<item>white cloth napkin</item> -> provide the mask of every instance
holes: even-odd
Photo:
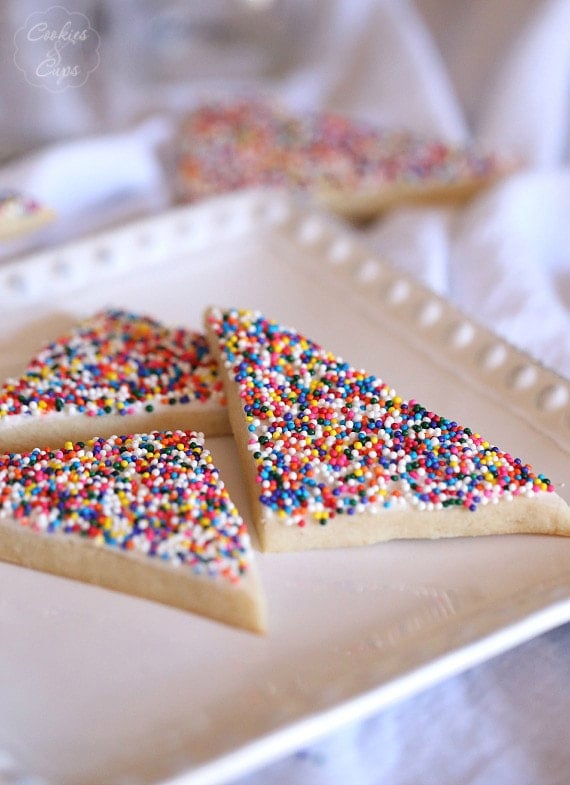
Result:
[[[319,3],[322,12],[313,35],[314,45],[310,49],[309,59],[300,70],[295,69],[278,87],[282,96],[299,109],[324,105],[378,122],[389,127],[410,127],[422,133],[438,135],[454,141],[464,141],[468,134],[461,110],[455,98],[451,82],[432,38],[412,4],[406,0],[382,2],[360,0],[350,3],[336,1]]]
[[[172,122],[166,117],[154,117],[126,132],[85,138],[71,142],[54,145],[0,170],[0,189],[12,189],[33,197],[56,212],[56,221],[40,232],[0,245],[0,259],[31,251],[38,247],[65,241],[103,228],[119,221],[166,208],[171,202],[170,187],[157,153],[160,146],[172,134]]]
[[[570,61],[570,0],[503,0],[499,3],[474,3],[470,0],[312,0],[310,46],[291,48],[291,59],[274,78],[258,82],[297,108],[328,106],[392,125],[405,125],[458,142],[472,138],[492,147],[521,154],[526,164],[523,171],[490,190],[464,209],[405,208],[391,213],[366,232],[368,241],[395,263],[448,297],[471,315],[565,375],[570,377],[570,171],[568,157]],[[340,732],[257,773],[240,779],[240,785],[263,783],[315,783],[363,785],[489,785],[566,785],[570,776],[570,700],[570,629],[567,625]],[[122,134],[84,140],[50,149],[0,173],[0,186],[21,188],[58,210],[59,222],[40,236],[3,249],[6,256],[32,249],[37,242],[58,241],[140,213],[156,211],[170,203],[169,187],[155,152],[173,130],[162,104],[158,118]],[[194,99],[205,85],[189,84],[187,99]]]
[[[567,241],[567,225],[570,214],[570,170],[567,165],[568,124],[570,120],[570,50],[561,31],[570,28],[570,3],[566,0],[539,3],[503,53],[485,100],[479,97],[480,117],[474,125],[472,137],[493,149],[511,151],[523,158],[524,170],[489,191],[463,210],[406,209],[394,213],[371,229],[368,238],[386,256],[457,303],[472,316],[566,376],[570,376],[570,254]],[[479,39],[470,43],[484,47],[486,30],[481,28]],[[441,85],[439,59],[435,65],[436,84]],[[406,87],[402,94],[415,93]],[[426,70],[419,77],[424,82]]]

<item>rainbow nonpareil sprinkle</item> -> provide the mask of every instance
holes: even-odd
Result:
[[[225,367],[238,389],[249,432],[249,448],[255,462],[260,503],[284,522],[305,526],[310,518],[325,524],[331,517],[393,509],[442,510],[451,506],[474,512],[482,505],[554,490],[549,480],[520,460],[498,449],[468,428],[428,410],[415,400],[403,400],[391,387],[379,379],[351,366],[296,331],[270,321],[259,312],[234,309],[223,311],[214,308],[208,320],[218,339]]]
[[[151,412],[154,407],[196,402],[223,401],[222,385],[206,341],[202,334],[180,328],[170,329],[148,317],[120,310],[105,310],[86,320],[64,336],[48,345],[36,355],[21,378],[8,380],[0,390],[0,421],[14,415],[39,416],[60,412],[98,416],[109,414],[127,415],[137,411]]]
[[[95,545],[137,553],[176,565],[189,567],[196,574],[218,577],[236,583],[248,568],[250,544],[246,528],[222,483],[201,435],[193,432],[174,431],[113,437],[66,444],[64,448],[50,451],[38,449],[25,453],[0,455],[0,518],[13,517],[17,523],[44,535],[66,535],[86,539]]]

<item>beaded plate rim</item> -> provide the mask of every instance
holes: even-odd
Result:
[[[243,233],[248,222],[277,233],[284,233],[304,254],[329,267],[337,278],[348,280],[370,304],[381,304],[388,308],[399,329],[408,334],[427,351],[438,350],[440,362],[458,365],[473,381],[510,395],[510,405],[528,420],[532,420],[565,451],[570,451],[570,381],[463,313],[457,306],[394,266],[370,247],[364,238],[341,221],[307,203],[304,198],[277,191],[253,190],[217,197],[198,204],[173,208],[156,216],[135,221],[84,239],[32,254],[0,265],[0,310],[5,314],[43,299],[52,292],[59,295],[94,281],[109,280],[132,267],[142,271],[157,265],[172,253],[195,252],[208,244],[208,227],[230,236]]]

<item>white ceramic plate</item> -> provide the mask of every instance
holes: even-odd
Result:
[[[131,785],[169,781],[191,785],[225,782],[345,724],[570,619],[570,539],[511,536],[469,540],[393,542],[355,550],[258,556],[269,607],[269,634],[262,638],[159,605],[0,563],[0,750],[27,773],[58,785]],[[379,260],[346,227],[281,195],[251,192],[181,209],[0,268],[0,378],[20,372],[34,349],[95,309],[111,305],[145,312],[171,323],[200,327],[202,309],[210,303],[253,307],[302,330],[351,362],[383,377],[401,393],[469,426],[547,473],[569,500],[570,440],[569,385]],[[212,440],[210,445],[234,497],[247,521],[248,507],[231,438]]]

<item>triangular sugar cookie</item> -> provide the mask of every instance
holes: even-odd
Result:
[[[297,332],[266,319],[260,312],[232,309],[224,311],[214,308],[206,314],[207,334],[224,375],[233,430],[239,446],[253,501],[253,514],[262,547],[266,550],[293,550],[361,544],[395,538],[428,538],[525,532],[570,535],[570,509],[554,491],[549,480],[518,459],[504,453],[467,428],[427,410],[414,400],[404,401],[383,381],[352,367]]]
[[[247,531],[225,488],[199,433],[176,431],[88,440],[51,451],[36,449],[24,454],[0,455],[0,558],[6,561],[87,582],[185,609],[246,629],[262,631],[264,627],[264,609]]]
[[[514,163],[493,154],[480,151],[471,145],[457,146],[404,129],[376,127],[372,124],[329,112],[319,112],[296,115],[268,101],[244,98],[226,102],[209,102],[199,106],[183,119],[178,137],[176,154],[180,197],[187,202],[207,196],[250,187],[285,187],[307,191],[319,201],[348,219],[367,220],[395,205],[410,202],[463,202],[513,170]]]
[[[55,217],[54,211],[32,198],[14,190],[5,190],[0,192],[0,241],[10,241],[32,233],[52,222]]]
[[[32,360],[21,378],[8,380],[0,389],[0,451],[24,451],[39,446],[59,447],[67,440],[76,441],[98,436],[180,428],[198,430],[210,435],[220,435],[230,432],[221,380],[203,334],[181,328],[170,329],[151,318],[120,310],[104,310],[79,324],[68,333],[42,349]]]

